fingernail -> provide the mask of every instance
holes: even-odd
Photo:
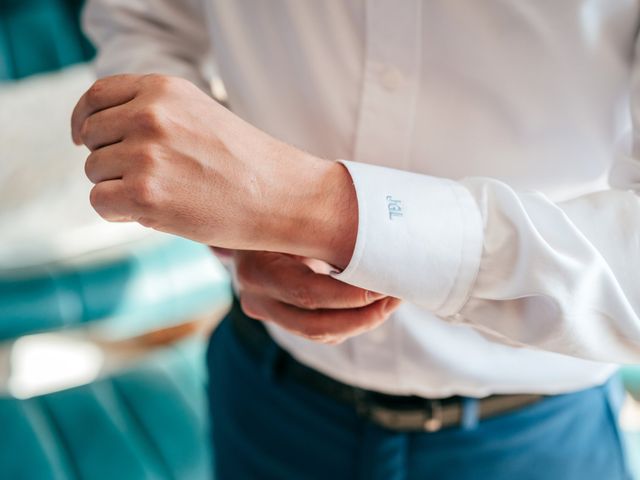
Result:
[[[366,295],[367,300],[371,302],[379,300],[386,296],[383,294],[367,290]]]

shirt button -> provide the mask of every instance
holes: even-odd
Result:
[[[398,69],[394,67],[385,67],[381,73],[380,80],[382,85],[386,90],[390,91],[394,91],[401,87],[404,77],[402,73]]]

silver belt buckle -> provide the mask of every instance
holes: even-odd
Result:
[[[435,432],[440,430],[443,426],[443,415],[442,406],[439,400],[430,400],[431,407],[430,411],[431,415],[423,422],[423,429],[428,432]]]

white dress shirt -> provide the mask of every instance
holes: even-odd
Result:
[[[207,88],[202,69],[214,58],[233,112],[276,137],[325,158],[343,159],[353,178],[358,197],[359,223],[355,253],[339,280],[404,299],[399,311],[380,327],[335,347],[313,343],[269,325],[274,339],[299,360],[344,382],[385,392],[440,397],[456,394],[482,396],[494,393],[563,393],[603,382],[615,369],[614,363],[640,362],[640,201],[640,167],[630,141],[639,108],[630,99],[640,8],[639,0],[400,0],[91,0],[85,14],[86,29],[101,49],[96,64],[101,75],[119,72],[159,72],[184,76]]]

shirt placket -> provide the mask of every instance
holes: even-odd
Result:
[[[409,169],[421,63],[421,0],[367,0],[366,5],[366,38],[363,83],[353,160],[365,163],[389,166],[402,169]],[[398,352],[395,347],[400,343],[394,338],[398,331],[391,322],[386,323],[353,342],[353,359],[361,381],[367,383],[376,381],[375,372],[395,371],[388,366],[396,364],[396,379],[384,379],[390,382],[395,381],[400,388],[402,381],[398,366]]]
[[[409,164],[415,114],[418,93],[421,58],[421,0],[405,0],[401,2],[390,0],[368,0],[366,4],[366,30],[365,61],[362,92],[356,136],[354,160],[366,163],[404,168]]]

